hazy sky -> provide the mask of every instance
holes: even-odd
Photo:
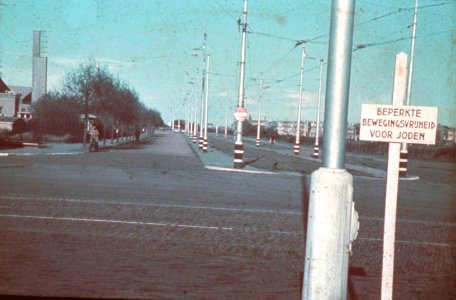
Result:
[[[0,0],[0,62],[3,78],[7,84],[32,86],[32,30],[43,30],[47,32],[48,78],[48,90],[59,89],[64,74],[92,57],[109,68],[112,73],[131,85],[138,93],[142,102],[161,113],[165,121],[170,122],[173,109],[176,117],[185,118],[191,103],[201,98],[201,80],[203,63],[202,52],[192,50],[202,46],[204,33],[208,34],[207,53],[211,55],[209,94],[209,122],[224,125],[227,107],[230,121],[238,100],[239,70],[241,35],[237,23],[242,16],[243,0],[24,0]],[[319,60],[327,58],[331,1],[317,0],[249,0],[245,94],[245,106],[256,120],[259,104],[267,120],[296,120],[300,78],[301,46],[295,47],[297,40],[307,40],[304,82],[303,120],[315,120],[318,95],[319,73]],[[352,64],[349,117],[349,122],[359,122],[362,103],[390,104],[395,57],[397,52],[410,52],[414,0],[356,0],[354,48]],[[422,106],[438,106],[440,123],[456,126],[456,0],[419,0],[419,6],[411,104]],[[323,103],[325,89],[326,69],[324,64],[323,79]]]

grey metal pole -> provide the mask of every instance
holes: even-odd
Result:
[[[188,137],[190,136],[190,131],[191,113],[191,104],[192,106],[191,99],[187,104],[186,115],[185,132]],[[189,97],[186,98],[189,99]]]
[[[298,114],[297,121],[296,138],[294,148],[294,153],[295,155],[299,155],[300,149],[300,137],[301,117],[302,96],[303,94],[303,84],[304,64],[306,56],[305,48],[304,44],[302,48],[301,63],[300,86],[299,96],[298,107]]]
[[[193,123],[194,109],[195,109],[194,105],[194,101],[193,97],[194,97],[193,93],[194,93],[193,89],[193,85],[192,84],[191,96],[190,94],[190,99],[189,104],[190,102],[189,122],[189,138],[192,139],[193,137]]]
[[[208,53],[206,60],[206,82],[205,101],[205,109],[204,124],[204,128],[203,147],[203,152],[207,152],[208,148],[207,134],[208,126],[208,108],[209,88],[209,74],[210,60],[210,56]]]
[[[228,105],[229,101],[228,103],[229,98],[227,98],[227,100],[225,112],[225,125],[224,136],[225,140],[227,138],[228,128]]]
[[[203,55],[203,63],[204,69],[203,67],[202,84],[201,102],[200,121],[200,128],[199,143],[199,147],[202,151],[203,147],[204,139],[203,133],[204,127],[203,129],[204,121],[204,104],[205,94],[205,90],[206,62],[206,47],[207,35],[208,34],[204,33],[204,42],[202,47]]]
[[[194,101],[195,105],[194,115],[193,132],[193,143],[195,143],[196,145],[198,129],[197,121],[198,103],[198,99],[195,95],[194,97]],[[197,85],[198,81],[198,77],[197,72],[195,78],[195,85]]]
[[[414,55],[416,35],[417,22],[418,4],[418,0],[415,0],[415,4],[413,22],[412,37],[411,41],[410,58],[408,70],[408,75],[406,95],[406,101],[405,105],[410,105],[411,101],[411,95],[413,76]],[[408,151],[408,147],[407,143],[401,143],[401,149],[399,165],[399,177],[407,177]]]
[[[173,106],[172,113],[172,123],[171,128],[172,126],[172,132],[174,133],[175,118],[174,109],[174,108]]]
[[[245,65],[245,56],[247,20],[247,0],[244,0],[244,7],[242,27],[242,42],[241,51],[240,74],[240,79],[238,101],[238,108],[244,108],[244,87]],[[244,148],[242,140],[243,121],[237,121],[236,132],[236,136],[234,150],[234,168],[240,169],[244,167],[243,156],[244,152]]]
[[[259,106],[258,112],[258,116],[257,129],[256,146],[256,147],[260,147],[260,137],[261,121],[261,109]]]
[[[355,0],[332,0],[328,63],[324,132],[323,162],[322,167],[312,173],[309,194],[309,205],[306,242],[306,250],[303,285],[302,299],[347,299],[348,268],[349,254],[351,250],[351,243],[356,237],[359,226],[358,219],[353,200],[353,177],[344,168],[346,124],[347,118],[354,17],[355,7]]]
[[[322,84],[322,75],[323,63],[323,59],[321,59],[320,62],[319,90],[318,97],[317,117],[317,118],[315,143],[313,151],[313,157],[318,159],[319,155],[319,141],[320,121],[320,112],[321,104]]]
[[[355,0],[333,0],[330,34],[330,42],[329,46],[326,91],[327,91],[325,112],[324,137],[323,158],[322,167],[341,169],[345,168],[345,140],[348,106],[351,64],[353,37],[353,29]],[[334,10],[338,8],[342,9],[340,11]]]

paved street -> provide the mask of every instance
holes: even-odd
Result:
[[[246,158],[254,160],[243,173],[231,169],[232,157],[229,153],[230,144],[222,139],[214,139],[209,152],[204,154],[182,134],[158,131],[154,136],[142,140],[139,144],[129,143],[95,153],[80,152],[69,155],[21,155],[0,157],[0,267],[0,295],[25,295],[63,297],[167,299],[299,299],[304,265],[305,230],[308,187],[308,175],[319,163],[288,156],[274,151],[263,152],[246,146]],[[454,165],[423,162],[410,162],[410,171],[420,176],[420,180],[400,182],[394,291],[394,299],[456,299],[456,194]],[[380,299],[380,294],[385,180],[363,170],[354,176],[354,199],[360,215],[360,232],[353,246],[349,287],[349,299]],[[385,163],[371,156],[372,168]],[[304,166],[299,170],[285,165]]]

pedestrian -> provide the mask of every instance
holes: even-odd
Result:
[[[89,131],[90,139],[90,143],[94,143],[95,152],[99,150],[99,144],[98,146],[99,138],[99,132],[97,128],[95,123],[93,123],[92,126]]]
[[[135,133],[136,142],[139,142],[140,138],[140,129],[141,128],[137,127],[136,126]]]

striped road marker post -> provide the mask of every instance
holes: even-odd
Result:
[[[244,166],[243,157],[244,151],[244,147],[242,143],[235,143],[234,150],[234,168],[243,168]]]
[[[404,178],[407,176],[407,172],[408,154],[408,150],[406,149],[401,149],[400,153],[399,166],[399,177]]]
[[[207,152],[208,150],[208,142],[207,137],[204,137],[203,140],[203,152]]]
[[[299,155],[300,151],[300,144],[297,143],[299,142],[296,142],[293,148],[294,153],[295,155]]]
[[[319,146],[317,145],[316,144],[313,148],[313,158],[318,158],[319,156]]]

